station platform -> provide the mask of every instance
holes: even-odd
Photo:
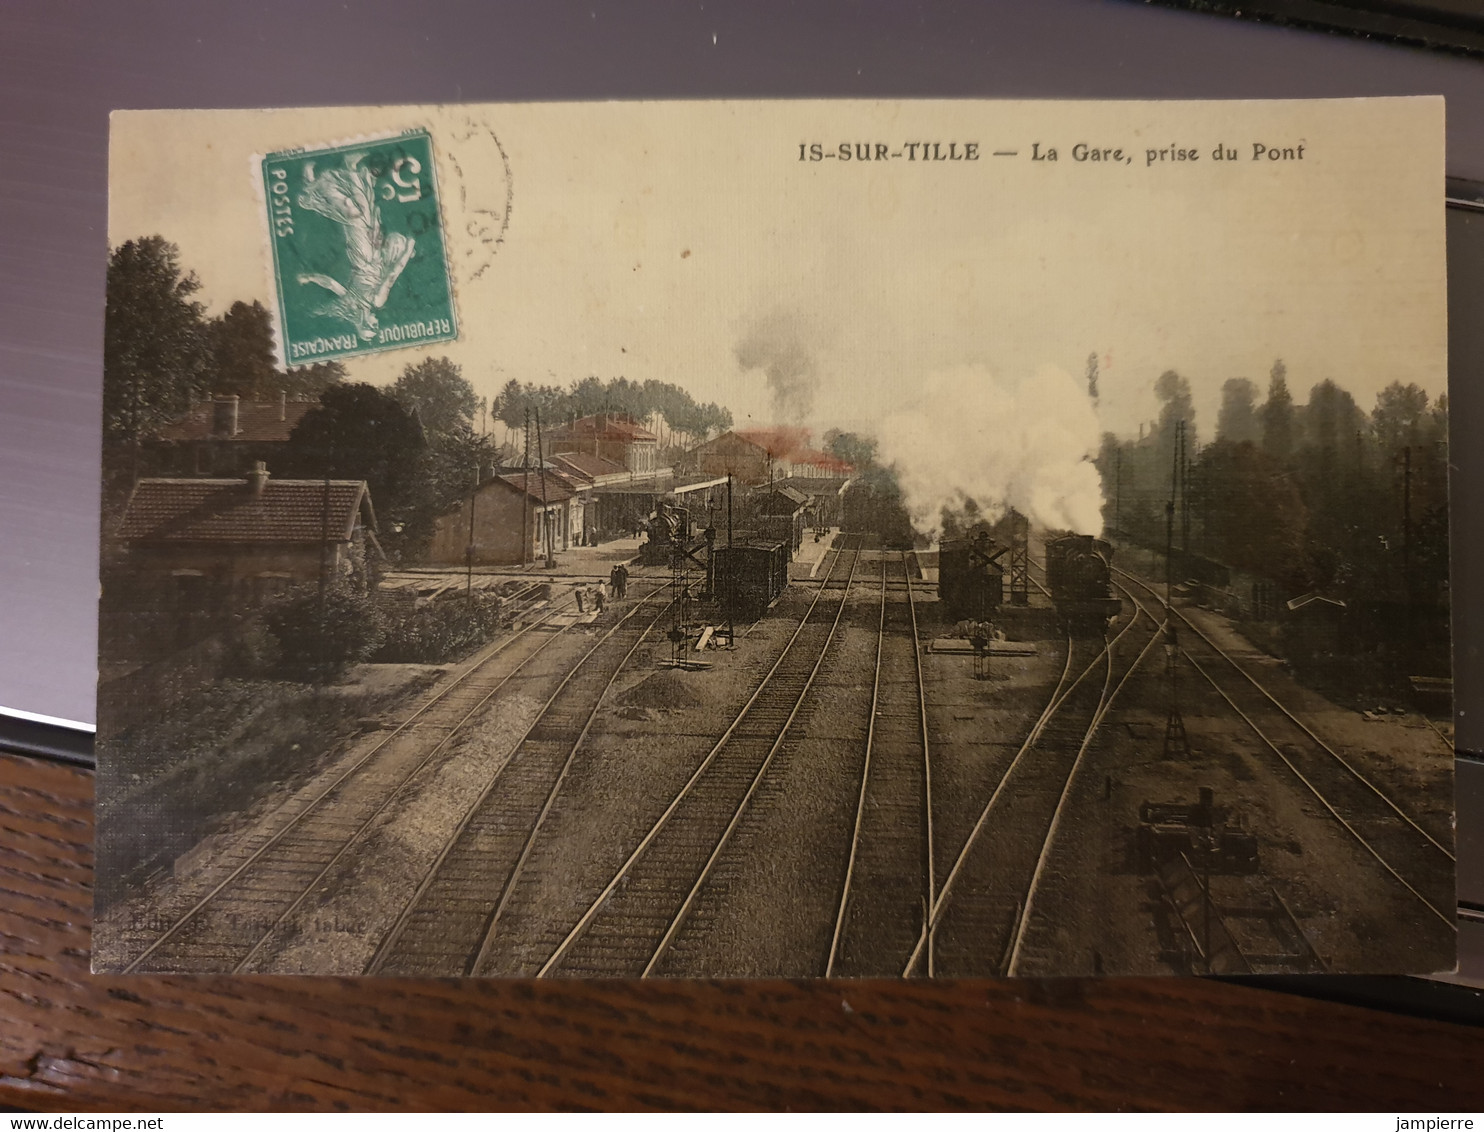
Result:
[[[806,534],[790,565],[789,575],[791,580],[801,580],[817,577],[825,558],[839,534],[839,528],[830,528],[819,540],[815,540],[812,531]]]

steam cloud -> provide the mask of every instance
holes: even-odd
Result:
[[[937,529],[943,506],[960,506],[965,497],[973,499],[991,520],[1011,506],[1042,527],[1098,534],[1102,528],[1100,476],[1091,461],[1100,443],[1100,426],[1083,384],[1055,367],[1043,366],[1032,376],[1016,380],[998,378],[983,366],[962,366],[929,375],[915,384],[913,400],[884,415],[877,435],[883,462],[894,462],[907,505],[919,529]]]
[[[799,323],[787,312],[775,312],[753,322],[735,348],[735,356],[743,371],[761,369],[766,376],[774,420],[779,423],[799,423],[807,419],[813,410],[817,381],[813,357]]]

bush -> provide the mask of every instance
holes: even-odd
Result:
[[[306,589],[268,608],[263,619],[279,646],[279,667],[284,674],[297,679],[331,679],[350,665],[366,659],[380,644],[384,635],[383,617],[369,596],[345,585],[336,585],[326,589],[322,599],[317,589]]]
[[[278,668],[281,660],[281,652],[277,640],[259,617],[252,617],[232,633],[228,646],[227,670],[236,675],[251,677],[263,677]]]
[[[461,593],[441,597],[421,606],[388,616],[385,638],[373,658],[380,663],[440,663],[456,658],[487,641],[499,627],[502,619],[503,603],[497,595],[481,592],[471,596]]]

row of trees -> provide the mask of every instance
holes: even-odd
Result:
[[[1282,360],[1273,365],[1263,400],[1254,381],[1238,378],[1225,382],[1213,441],[1200,444],[1189,381],[1170,370],[1155,384],[1162,411],[1147,432],[1136,440],[1105,435],[1097,463],[1104,484],[1106,526],[1159,550],[1173,534],[1174,548],[1269,581],[1283,599],[1316,589],[1356,607],[1399,605],[1436,611],[1446,607],[1448,579],[1447,454],[1448,410],[1446,393],[1433,402],[1420,386],[1395,383],[1382,390],[1368,413],[1335,381],[1315,383],[1305,404],[1295,402]]]
[[[592,375],[566,387],[509,380],[502,389],[491,408],[494,417],[511,429],[523,429],[527,413],[540,416],[547,427],[600,412],[624,413],[640,421],[659,419],[675,436],[671,443],[687,447],[732,427],[733,419],[730,411],[714,403],[697,403],[683,387],[653,379],[637,383],[621,376],[605,381]]]

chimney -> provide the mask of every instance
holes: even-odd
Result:
[[[258,500],[263,496],[269,475],[264,461],[259,460],[255,462],[253,469],[248,473],[246,479],[253,497]]]
[[[233,437],[239,433],[238,420],[239,397],[235,394],[213,400],[213,423],[212,434],[216,437]]]
[[[279,416],[278,418],[280,422],[286,421],[286,412],[287,396],[286,391],[281,391],[279,401]]]

